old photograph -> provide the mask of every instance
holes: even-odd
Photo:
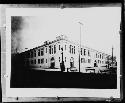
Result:
[[[95,96],[94,93],[95,90],[99,91],[96,96],[101,96],[103,90],[108,92],[103,92],[106,97],[115,93],[118,88],[120,88],[120,80],[118,79],[120,74],[120,37],[121,15],[121,7],[118,6],[114,7],[102,7],[75,8],[11,8],[7,9],[7,18],[6,16],[7,24],[7,32],[6,30],[8,36],[6,40],[7,49],[8,53],[6,58],[7,60],[7,73],[10,71],[9,77],[10,81],[7,86],[8,88],[13,89],[20,89],[20,91],[24,88],[26,91],[34,88],[34,92],[29,94],[31,95],[35,94],[38,95],[37,90],[38,89],[45,91],[48,90],[48,94],[52,96],[52,93],[50,89],[56,90],[54,95],[64,95],[71,95],[80,94],[76,96],[82,96],[83,94],[88,97],[90,90],[90,96]],[[46,97],[47,96],[47,92],[44,92]],[[60,92],[61,89],[64,89],[63,92]],[[18,94],[22,94],[19,91]],[[114,94],[115,97],[118,94]],[[75,92],[70,93],[74,90]],[[112,92],[108,91],[111,90]],[[27,93],[23,94],[26,95]],[[89,93],[86,95],[84,94]]]
[[[11,87],[14,88],[58,88],[87,88],[108,89],[112,89],[117,88],[117,68],[117,64],[119,57],[119,50],[120,36],[119,32],[120,28],[120,15],[118,15],[119,12],[117,8],[105,8],[101,8],[73,9],[63,9],[65,10],[59,9],[47,9],[44,13],[42,9],[39,16],[11,16],[11,77]],[[116,12],[112,12],[113,9]]]

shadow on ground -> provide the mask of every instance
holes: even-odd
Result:
[[[88,73],[70,72],[61,72],[59,71],[55,72],[49,71],[41,71],[33,70],[29,68],[24,67],[22,63],[20,62],[23,60],[19,59],[20,60],[14,59],[16,60],[12,60],[11,75],[11,88],[84,88],[101,89],[116,89],[117,87],[117,75],[115,74],[98,74]]]

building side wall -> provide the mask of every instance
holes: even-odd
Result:
[[[37,67],[42,69],[43,68],[48,68],[50,67],[52,62],[56,63],[55,64],[55,68],[60,68],[60,64],[62,61],[62,51],[63,53],[63,59],[65,66],[65,68],[70,68],[71,66],[71,62],[73,62],[73,67],[77,69],[79,69],[79,52],[80,54],[80,64],[81,72],[86,72],[85,68],[94,67],[95,60],[96,62],[98,67],[107,65],[106,64],[106,55],[90,48],[89,48],[82,46],[81,45],[82,50],[81,51],[79,46],[80,45],[78,45],[66,40],[60,40],[55,42],[54,42],[50,44],[47,44],[35,49],[27,51],[28,54],[29,52],[31,56],[31,51],[33,51],[33,55],[32,57],[26,57],[25,60],[25,64],[26,66]],[[36,56],[34,56],[35,54],[34,50],[35,52],[36,50]],[[50,51],[50,45],[51,47],[51,54]],[[39,54],[39,51],[40,49],[40,55],[37,54]],[[63,52],[62,50],[61,48],[63,48]],[[42,50],[43,52],[44,53],[41,53]],[[53,60],[51,59],[54,58]]]

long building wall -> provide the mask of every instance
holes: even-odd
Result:
[[[25,64],[26,66],[39,67],[42,69],[43,68],[47,68],[52,67],[53,64],[54,66],[54,68],[60,68],[60,64],[62,61],[62,51],[63,53],[63,60],[66,68],[75,67],[78,69],[79,67],[79,52],[80,54],[80,65],[81,71],[85,72],[85,67],[94,67],[95,63],[96,63],[97,66],[102,66],[106,65],[106,58],[107,54],[102,53],[87,47],[83,46],[81,46],[81,50],[79,50],[80,46],[68,40],[63,39],[59,39],[61,40],[54,41],[48,44],[47,43],[39,47],[29,50],[25,52],[24,51],[25,59]],[[51,47],[51,54],[50,51],[50,45]],[[61,48],[63,48],[63,52],[62,50]]]

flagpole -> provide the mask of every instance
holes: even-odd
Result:
[[[78,22],[80,25],[80,41],[79,45],[80,43],[79,52],[79,73],[80,71],[80,57],[81,53],[80,55],[81,51],[81,25],[84,25],[80,22]]]

